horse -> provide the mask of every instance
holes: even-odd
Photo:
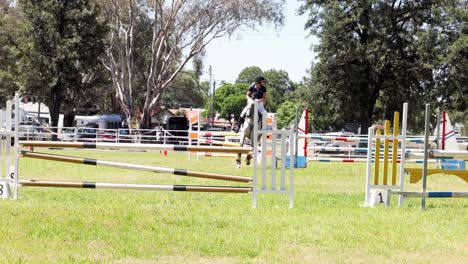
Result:
[[[254,140],[254,116],[255,102],[252,100],[248,100],[247,104],[242,113],[237,124],[238,128],[241,132],[240,139],[240,147],[243,147],[245,139],[248,138],[250,141],[251,146],[260,140],[261,134],[259,134],[257,140]],[[241,153],[238,153],[236,160],[237,168],[240,168],[241,162]],[[254,157],[249,153],[245,159],[246,165],[250,165],[250,160]],[[260,130],[261,126],[261,119],[259,114],[258,127]]]

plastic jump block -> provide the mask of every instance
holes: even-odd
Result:
[[[466,182],[468,182],[468,170],[454,170],[434,169],[428,169],[427,171],[427,175],[440,174],[448,174],[456,176],[462,179]],[[405,172],[410,174],[410,183],[415,183],[419,182],[422,178],[422,169],[416,168],[405,168]]]

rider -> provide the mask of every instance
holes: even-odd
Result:
[[[265,85],[267,81],[265,77],[260,75],[255,78],[255,82],[251,85],[247,91],[246,96],[247,101],[251,101],[253,100],[257,102],[258,104],[258,112],[260,113],[259,117],[261,120],[261,112],[262,114],[264,110],[265,112],[264,103],[266,102],[267,96],[266,98],[267,92]],[[246,116],[248,110],[249,104],[247,104],[247,105],[243,110],[240,115],[240,117],[238,123],[237,131],[238,131]]]
[[[266,81],[265,77],[261,76],[257,76],[255,79],[255,83],[250,87],[246,94],[247,100],[250,98],[254,100],[258,103],[258,109],[259,113],[266,111],[264,107],[264,103],[266,102],[267,98],[267,91],[265,86],[266,82]]]

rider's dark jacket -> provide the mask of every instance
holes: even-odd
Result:
[[[249,89],[250,94],[253,100],[254,99],[263,99],[264,93],[266,93],[266,88],[265,86],[261,86],[258,90],[255,85],[254,83]]]

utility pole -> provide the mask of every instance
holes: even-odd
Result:
[[[214,127],[214,122],[215,116],[216,116],[214,107],[215,103],[215,94],[216,80],[214,80],[213,83],[213,88],[212,95],[213,93],[212,108],[213,117],[212,122],[212,127]]]
[[[208,117],[210,119],[211,116],[211,127],[213,127],[214,119],[214,92],[213,90],[211,97],[212,95],[212,102],[210,114]],[[211,90],[212,80],[212,67],[210,64],[209,69],[209,90]]]

